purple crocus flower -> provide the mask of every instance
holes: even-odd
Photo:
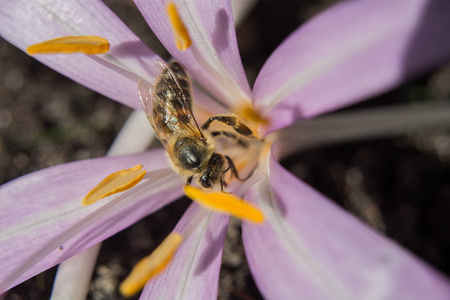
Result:
[[[262,294],[269,299],[378,299],[448,299],[450,295],[448,280],[402,248],[370,229],[285,170],[276,160],[295,150],[296,136],[278,135],[278,131],[298,120],[312,117],[380,93],[450,58],[450,42],[448,38],[450,2],[443,0],[381,0],[347,1],[328,9],[291,34],[269,58],[258,76],[254,89],[250,91],[238,53],[230,5],[225,1],[175,1],[194,45],[183,53],[176,49],[163,3],[137,0],[136,4],[154,32],[169,51],[209,93],[219,99],[230,109],[238,109],[250,103],[272,122],[261,126],[260,133],[273,143],[259,154],[259,165],[254,175],[235,191],[237,195],[258,205],[265,214],[266,221],[261,227],[243,222],[244,244],[251,271]],[[134,155],[102,158],[65,164],[31,174],[4,185],[0,190],[0,265],[0,293],[94,245],[181,196],[183,181],[170,168],[162,149]],[[151,81],[154,77],[154,63],[157,58],[101,1],[90,1],[88,8],[83,1],[68,0],[50,1],[5,1],[0,8],[0,34],[22,50],[30,45],[61,36],[78,35],[99,35],[111,43],[111,51],[97,59],[83,55],[61,56],[36,56],[40,61],[69,77],[111,98],[131,107],[140,109],[135,77]],[[147,285],[141,297],[211,299],[216,297],[221,255],[229,216],[203,210],[193,203],[174,230],[181,232],[201,216],[198,226],[180,248],[169,267]],[[119,195],[82,208],[80,199],[109,173],[143,163],[148,172],[142,183]],[[197,103],[211,111],[216,111],[210,99],[197,90],[194,95]]]

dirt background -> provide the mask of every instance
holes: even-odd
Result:
[[[437,127],[426,131],[416,132],[404,137],[343,144],[312,151],[286,159],[283,164],[301,178],[344,207],[364,218],[402,245],[446,274],[450,274],[450,217],[450,131]],[[0,39],[0,184],[37,170],[66,162],[103,156],[128,116],[131,110],[73,82],[36,61],[4,41]],[[116,288],[135,263],[154,249],[172,229],[189,204],[188,199],[181,199],[107,240],[103,245],[90,289],[88,299],[121,299]],[[334,2],[326,0],[316,1],[266,1],[259,2],[238,30],[239,45],[244,64],[252,83],[266,59],[279,44],[303,22]],[[219,299],[261,299],[260,295],[253,281],[245,260],[239,222],[233,221],[230,227],[225,248],[220,280]],[[412,103],[448,101],[450,93],[450,66],[442,66],[433,73],[414,80],[386,94],[348,109],[379,106],[392,103]],[[156,42],[145,22],[131,1],[107,1],[109,5],[142,40],[163,57],[168,57],[163,47]],[[49,299],[56,268],[52,268],[14,288],[6,294],[6,299]]]

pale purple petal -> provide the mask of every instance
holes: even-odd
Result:
[[[28,46],[48,40],[64,36],[95,35],[106,38],[111,43],[111,50],[107,54],[99,56],[107,61],[149,80],[153,79],[152,67],[158,56],[149,49],[99,0],[91,0],[87,6],[86,1],[76,0],[39,1],[35,0],[19,0],[15,1],[4,1],[0,7],[0,35],[20,49],[25,50]],[[104,95],[133,108],[141,108],[137,92],[136,83],[112,70],[94,61],[86,55],[78,54],[76,55],[36,55],[35,58],[52,68],[70,78]]]
[[[218,282],[223,248],[229,221],[229,216],[212,212],[200,207],[196,203],[192,203],[177,225],[174,231],[182,233],[188,228],[190,224],[198,222],[197,218],[202,218],[198,226],[181,246],[177,252],[168,268],[147,284],[141,296],[141,299],[206,299],[217,299]]]
[[[229,105],[237,105],[242,101],[250,100],[250,90],[239,54],[231,9],[230,1],[174,1],[194,44],[188,50],[181,52],[176,48],[171,27],[167,18],[165,1],[157,1],[135,0],[136,4],[153,31],[173,57],[181,63],[195,79],[218,99]]]
[[[268,132],[292,124],[296,119],[307,118],[345,106],[375,95],[390,89],[407,79],[450,59],[450,41],[448,34],[450,27],[450,0],[367,0],[365,1],[345,1],[335,6],[316,17],[293,33],[273,54],[265,64],[255,84],[253,98],[255,104],[273,120]]]
[[[260,227],[243,222],[244,247],[251,271],[260,290],[267,299],[389,299],[434,299],[450,299],[450,281],[410,253],[380,234],[375,232],[288,172],[269,154],[256,177],[260,178],[247,193],[246,198],[258,204],[266,215],[266,222]]]
[[[194,108],[194,114],[196,119],[199,124],[202,124],[208,120],[212,115],[229,113],[229,109],[228,109],[219,103],[216,102],[208,95],[205,92],[194,85],[192,88],[192,95],[195,100],[193,104]]]
[[[0,189],[1,208],[0,212],[0,266],[0,292],[17,284],[47,269],[105,239],[182,195],[182,181],[169,167],[164,151],[159,150],[145,153],[127,156],[103,158],[64,164],[27,175],[4,185]],[[106,176],[118,170],[131,167],[141,163],[148,172],[145,179],[137,186],[120,194],[110,196],[86,207],[81,206],[81,199]]]

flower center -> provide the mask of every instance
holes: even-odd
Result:
[[[244,120],[245,120],[247,125],[252,129],[255,136],[261,139],[260,130],[261,127],[270,123],[270,120],[265,117],[250,104],[249,103],[245,103],[245,104],[239,106],[235,108],[236,113]]]

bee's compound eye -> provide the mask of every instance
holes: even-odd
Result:
[[[199,181],[202,187],[206,189],[208,189],[212,187],[213,185],[213,183],[210,178],[209,173],[206,173],[202,175]]]
[[[209,165],[213,167],[217,167],[224,164],[224,157],[222,155],[215,153],[213,153],[209,161]]]
[[[217,164],[218,160],[219,162],[220,156],[218,156],[218,155],[214,153],[211,157],[210,160],[210,164],[214,165]]]

